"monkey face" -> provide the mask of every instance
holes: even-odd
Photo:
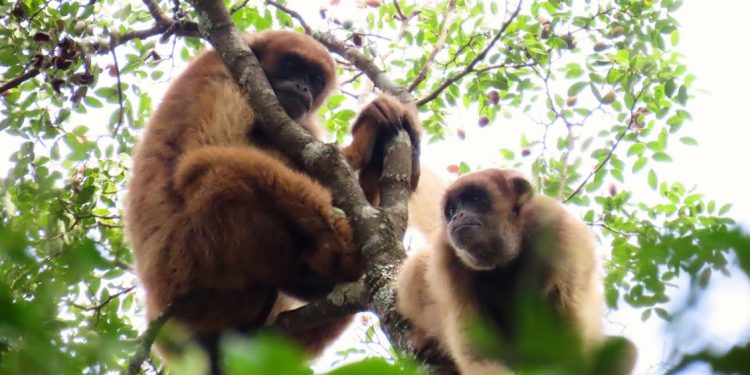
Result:
[[[322,103],[335,86],[336,79],[334,61],[324,46],[308,36],[288,31],[268,31],[254,34],[246,40],[256,55],[281,105],[292,119],[298,120],[316,110]]]
[[[464,176],[455,182],[447,192],[444,203],[444,213],[447,237],[460,260],[467,266],[476,270],[488,270],[505,265],[516,259],[521,250],[523,228],[518,216],[520,205],[530,198],[531,186],[524,178],[520,183],[515,181],[516,177],[507,179],[504,170],[485,170]]]
[[[313,110],[313,104],[323,91],[326,85],[323,73],[316,65],[305,60],[301,57],[291,53],[281,55],[278,61],[279,66],[275,67],[275,71],[268,75],[269,80],[274,91],[282,106],[290,117],[294,119],[298,119],[304,116]]]

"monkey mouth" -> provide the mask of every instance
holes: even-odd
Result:
[[[454,226],[454,231],[459,231],[473,228],[477,228],[482,226],[482,224],[477,222],[468,222],[464,223],[460,223]]]
[[[301,117],[309,111],[312,103],[306,98],[293,92],[289,91],[282,91],[281,93],[277,94],[277,96],[284,109],[291,118],[296,119]]]
[[[474,218],[465,218],[463,219],[457,219],[453,224],[453,231],[457,231],[455,232],[466,230],[470,230],[473,228],[478,228],[482,227],[482,223]]]

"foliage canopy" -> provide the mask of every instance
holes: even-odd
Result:
[[[750,255],[732,250],[750,248],[750,239],[740,234],[727,214],[730,206],[713,200],[679,182],[660,180],[658,170],[671,161],[669,143],[698,144],[679,132],[690,119],[688,105],[694,81],[677,49],[680,33],[673,12],[680,7],[680,0],[527,1],[517,7],[515,2],[442,0],[422,3],[402,0],[390,2],[368,1],[352,15],[337,10],[338,0],[324,6],[318,14],[302,14],[315,32],[328,32],[367,55],[415,97],[430,139],[462,137],[475,126],[451,124],[455,114],[478,121],[476,127],[498,127],[525,117],[533,119],[517,139],[499,142],[498,165],[530,169],[540,190],[577,208],[609,249],[604,284],[609,308],[637,308],[644,320],[654,315],[668,320],[680,311],[669,311],[670,286],[685,282],[698,289],[707,285],[713,272],[728,273],[735,257],[746,271],[750,269]],[[138,345],[143,326],[130,250],[122,232],[121,205],[133,147],[166,82],[205,44],[198,38],[193,8],[184,1],[125,1],[20,0],[0,2],[0,138],[16,146],[7,173],[0,182],[0,373],[109,373],[123,370]],[[320,112],[329,131],[341,142],[356,111],[356,99],[367,98],[373,88],[358,68],[339,56],[341,89]],[[289,373],[307,373],[298,354],[264,341],[237,343],[229,355],[231,373],[260,372],[270,364],[290,364]],[[300,20],[273,1],[225,1],[239,30],[301,27]],[[413,373],[412,369],[369,359],[330,374]],[[736,348],[724,358],[701,354],[686,359],[714,362],[722,371],[740,371],[745,348]],[[448,168],[461,173],[477,166],[458,162]],[[157,360],[146,363],[142,371],[156,373]],[[310,8],[290,1],[288,7]]]

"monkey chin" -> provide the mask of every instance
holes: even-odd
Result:
[[[513,241],[503,241],[500,236],[490,235],[483,232],[481,227],[470,226],[457,228],[450,232],[449,238],[449,242],[455,250],[455,254],[465,266],[475,271],[487,271],[507,265],[517,257],[520,247]]]
[[[470,247],[466,247],[453,245],[455,250],[456,255],[465,266],[475,271],[488,271],[506,266],[516,258],[518,253],[518,249],[493,246],[484,242],[483,244],[475,244]]]

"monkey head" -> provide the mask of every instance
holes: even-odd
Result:
[[[248,44],[257,56],[264,71],[281,105],[292,119],[297,120],[317,110],[336,86],[335,63],[325,47],[309,36],[289,31],[266,31],[249,35],[246,40]]]
[[[529,180],[514,170],[496,169],[488,169],[463,175],[451,185],[444,196],[443,207],[445,234],[449,243],[455,250],[457,257],[468,267],[475,270],[488,270],[508,264],[518,256],[521,250],[524,228],[520,212],[521,208],[533,195],[533,188]]]

